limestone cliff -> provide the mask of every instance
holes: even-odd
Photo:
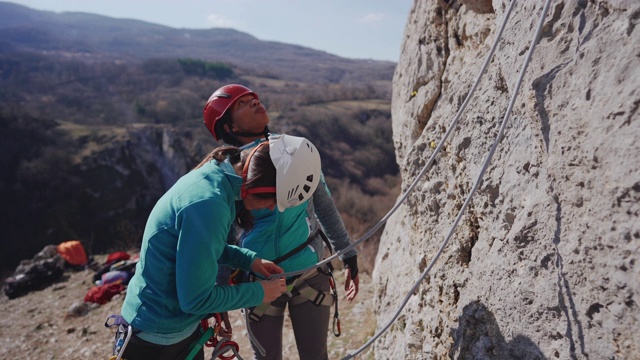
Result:
[[[374,345],[377,359],[625,359],[640,358],[640,184],[640,90],[640,4],[633,1],[553,0],[504,136],[483,180],[444,253],[408,303],[398,320]],[[388,222],[381,241],[374,274],[379,327],[385,325],[414,282],[434,256],[473,185],[499,129],[543,7],[543,1],[517,1],[495,55],[475,95],[434,164],[409,197]],[[492,44],[510,2],[505,0],[416,1],[409,15],[401,56],[394,76],[392,110],[395,148],[405,191],[426,162],[467,95]]]

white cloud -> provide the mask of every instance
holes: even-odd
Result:
[[[208,16],[207,17],[207,22],[215,27],[233,28],[237,27],[238,23],[237,25],[233,20],[227,19],[223,17],[216,14],[212,14]]]
[[[385,17],[385,14],[381,13],[370,13],[359,19],[359,22],[366,23],[374,23],[382,21]]]

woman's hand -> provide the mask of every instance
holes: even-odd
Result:
[[[222,312],[224,313],[220,313],[223,323],[219,330],[219,336],[226,338],[230,340],[232,339],[232,327],[230,323],[228,312]]]
[[[277,278],[279,279],[265,280],[259,281],[263,288],[264,294],[263,303],[269,303],[275,300],[287,290],[285,278]]]
[[[352,280],[351,275],[351,269],[347,268],[345,272],[346,272],[345,277],[345,287],[344,287],[346,294],[346,298],[349,302],[350,301],[354,300],[359,290],[359,276],[357,275]]]
[[[260,281],[264,291],[263,303],[269,303],[273,301],[286,291],[286,282],[284,278],[278,278],[276,279]],[[271,275],[284,273],[283,269],[272,262],[264,259],[256,258],[252,264],[251,269],[254,273],[259,274],[265,278],[269,278]]]
[[[359,283],[358,270],[357,255],[355,255],[350,257],[343,260],[345,267],[345,287],[346,297],[348,301],[352,301],[356,296],[359,290]]]
[[[261,275],[265,278],[269,278],[271,275],[284,273],[284,270],[280,267],[274,263],[270,261],[258,258],[256,258],[251,266],[251,271],[257,274]]]

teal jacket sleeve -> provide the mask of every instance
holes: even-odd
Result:
[[[235,268],[240,268],[247,271],[251,270],[251,265],[256,258],[257,258],[256,253],[248,249],[237,247],[239,246],[231,245],[227,244],[225,247],[221,257],[219,258],[218,262]]]
[[[176,284],[179,303],[181,310],[188,313],[205,314],[226,311],[259,305],[264,297],[263,287],[258,283],[245,283],[234,286],[222,285],[216,285],[216,278],[218,267],[218,261],[221,257],[231,263],[245,265],[251,263],[256,255],[247,250],[243,252],[228,248],[226,241],[231,222],[232,211],[227,203],[219,199],[212,198],[195,202],[185,207],[176,216],[176,227],[178,231],[178,241],[176,257]]]

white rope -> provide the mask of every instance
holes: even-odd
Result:
[[[459,109],[456,115],[449,125],[447,130],[442,138],[439,142],[431,156],[409,187],[385,216],[374,226],[356,241],[340,251],[312,266],[300,270],[278,274],[271,275],[268,279],[288,277],[303,274],[328,263],[354,248],[361,243],[373,235],[381,226],[385,224],[388,220],[403,203],[413,191],[421,179],[434,162],[435,158],[439,153],[458,122],[477,88],[496,49],[514,4],[515,0],[512,1],[504,17],[502,24],[482,67],[463,103]],[[251,342],[255,344],[264,357],[266,352],[250,330],[248,331]],[[244,316],[248,330],[249,328],[249,322],[248,317]],[[248,308],[243,310],[247,312]]]
[[[502,137],[520,88],[522,81],[535,47],[543,25],[550,2],[550,0],[547,0],[544,7],[530,48],[524,61],[517,83],[498,133],[485,162],[479,174],[473,187],[457,216],[440,248],[428,266],[410,289],[398,310],[387,324],[362,346],[353,353],[342,359],[343,360],[350,359],[361,352],[381,336],[395,321],[419,285],[424,279],[436,262],[446,246],[466,209],[479,185],[489,165],[497,147]],[[516,1],[512,0],[511,6]]]
[[[244,316],[245,324],[248,334],[251,343],[255,345],[255,346],[263,357],[267,356],[266,355],[266,351],[265,349],[258,340],[253,333],[251,329],[249,316],[250,310],[249,308],[245,308],[241,310]]]
[[[480,71],[472,87],[458,111],[456,115],[449,125],[447,130],[442,138],[439,142],[431,156],[409,187],[392,208],[383,218],[359,239],[340,251],[310,267],[296,271],[273,275],[269,278],[276,278],[287,277],[302,274],[313,269],[324,265],[351,250],[374,234],[381,226],[385,224],[388,220],[403,203],[416,187],[420,180],[431,166],[461,117],[477,88],[496,49],[514,4],[516,0],[512,0],[503,20],[501,27]]]

